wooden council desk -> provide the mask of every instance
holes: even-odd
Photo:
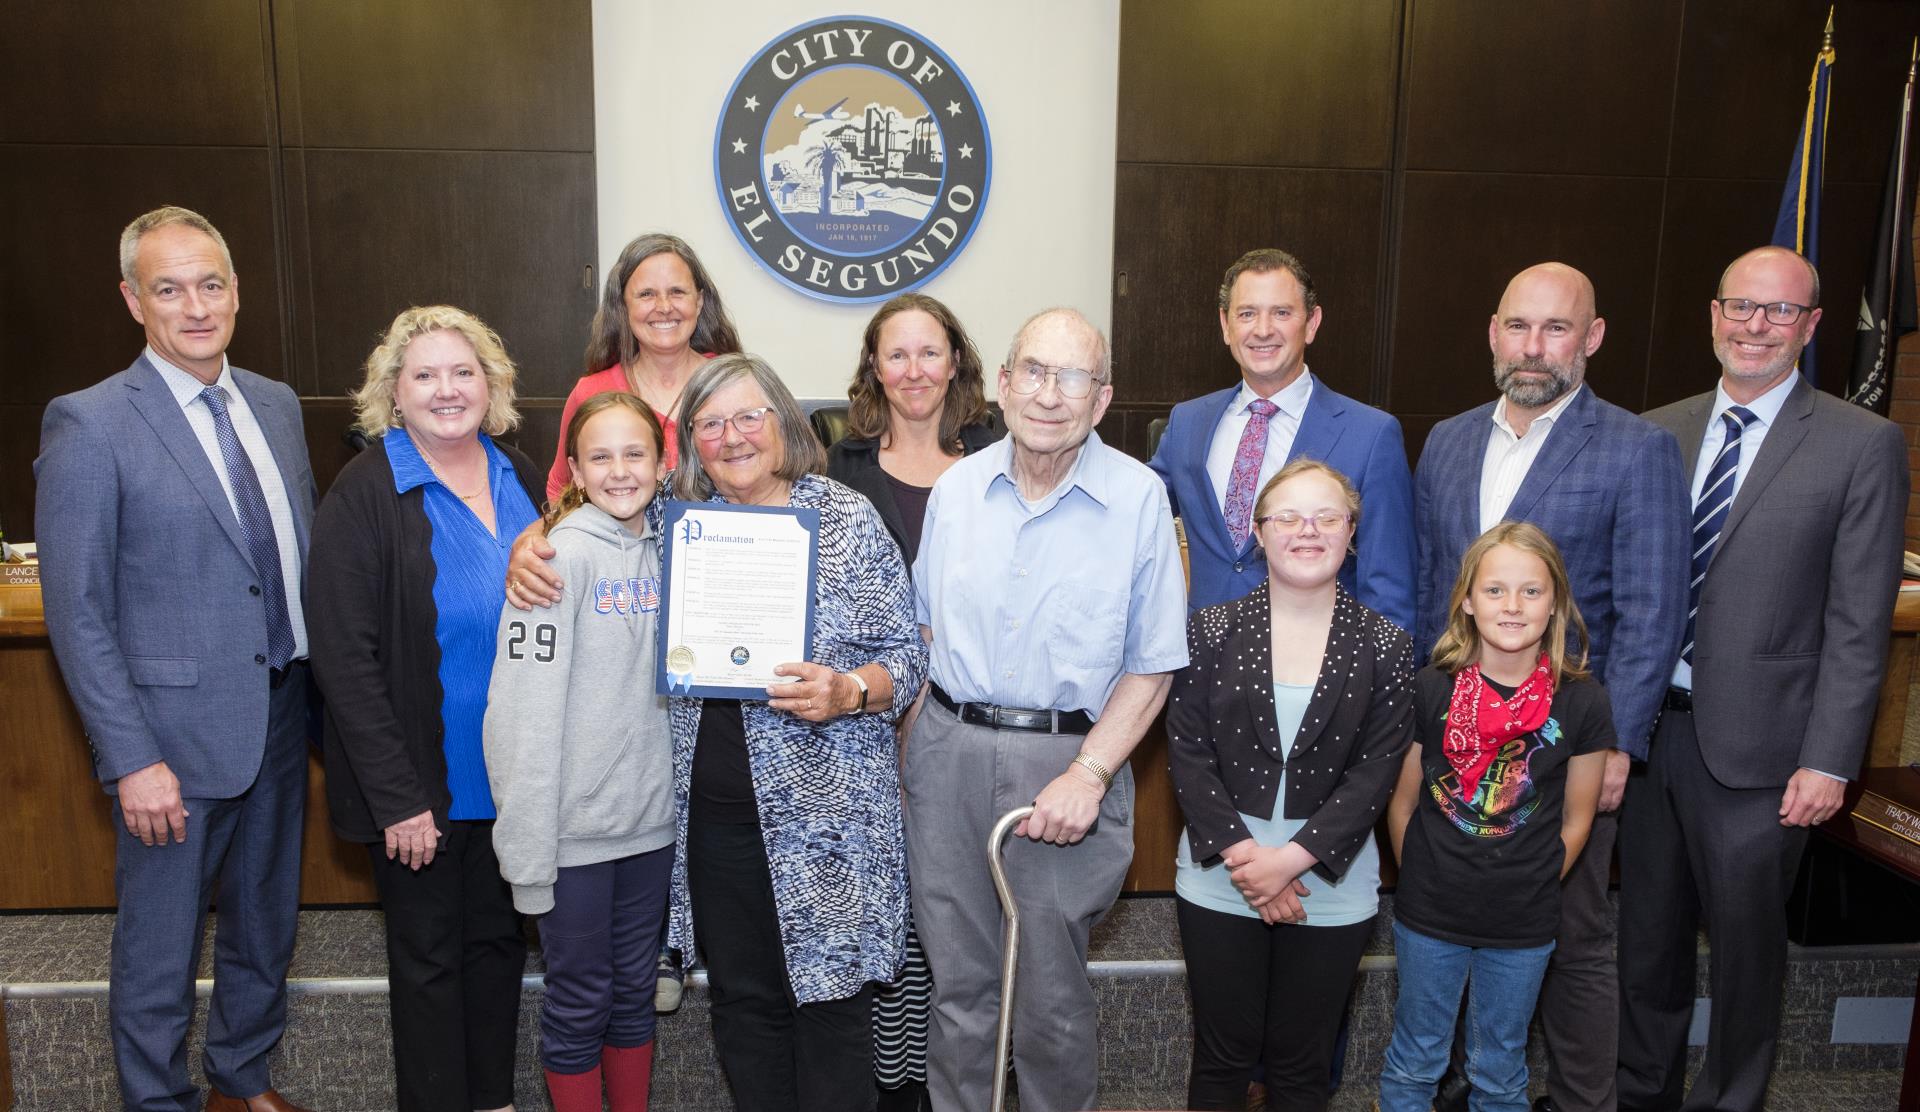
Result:
[[[0,815],[0,910],[112,908],[115,808],[92,777],[80,721],[61,680],[35,600],[24,614],[16,604],[0,615],[0,785],[5,803]],[[1168,892],[1173,888],[1173,856],[1182,824],[1167,772],[1164,730],[1156,722],[1131,758],[1136,777],[1135,858],[1124,887],[1131,892]],[[336,838],[328,827],[323,773],[317,750],[311,755],[301,898],[304,905],[377,903],[363,848]],[[1920,594],[1902,594],[1896,606],[1887,672],[1866,765],[1897,765],[1920,632]],[[1391,862],[1383,862],[1383,880],[1391,884]]]

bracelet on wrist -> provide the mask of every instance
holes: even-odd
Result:
[[[1103,788],[1111,788],[1114,779],[1113,773],[1095,758],[1086,752],[1080,752],[1070,763],[1082,766],[1094,774],[1101,782]]]
[[[860,694],[859,700],[852,713],[867,713],[870,695],[869,684],[855,671],[849,671],[846,675],[851,679],[858,689]]]

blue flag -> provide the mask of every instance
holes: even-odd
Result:
[[[1772,237],[1772,245],[1794,250],[1818,267],[1819,210],[1832,69],[1837,56],[1831,45],[1831,15],[1823,47],[1817,55],[1806,108],[1798,132]],[[1811,343],[1801,354],[1799,368],[1810,384],[1816,384],[1815,351]]]

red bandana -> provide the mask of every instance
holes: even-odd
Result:
[[[1461,799],[1473,800],[1479,781],[1506,742],[1538,729],[1549,717],[1553,685],[1548,654],[1542,653],[1535,671],[1516,689],[1512,698],[1504,700],[1486,683],[1477,664],[1470,665],[1457,674],[1448,713],[1443,751],[1461,781]]]

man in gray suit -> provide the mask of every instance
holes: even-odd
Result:
[[[315,494],[297,399],[287,385],[228,366],[225,355],[238,309],[238,284],[224,239],[204,216],[171,206],[137,217],[120,237],[121,293],[148,344],[131,366],[90,388],[57,398],[46,408],[37,473],[36,521],[48,632],[87,734],[96,774],[117,805],[116,916],[109,1007],[122,1099],[127,1109],[193,1112],[201,1103],[185,1063],[202,929],[210,896],[218,895],[215,971],[204,1058],[209,1112],[298,1112],[269,1086],[267,1055],[284,1031],[287,968],[294,940],[306,771],[307,669],[300,591]]]
[[[1809,826],[1830,818],[1842,804],[1845,781],[1857,773],[1876,707],[1902,559],[1902,526],[1909,486],[1905,445],[1898,427],[1870,412],[1814,390],[1794,369],[1820,318],[1818,272],[1798,254],[1771,246],[1744,254],[1725,270],[1710,309],[1714,349],[1723,370],[1716,389],[1646,415],[1677,438],[1693,484],[1692,570],[1687,631],[1642,777],[1626,794],[1619,840],[1622,862],[1619,958],[1622,1015],[1617,1099],[1622,1110],[1682,1108],[1686,1044],[1693,1003],[1698,912],[1704,912],[1711,946],[1711,1006],[1706,1056],[1684,1109],[1762,1109],[1777,1036],[1785,977],[1786,904]]]

